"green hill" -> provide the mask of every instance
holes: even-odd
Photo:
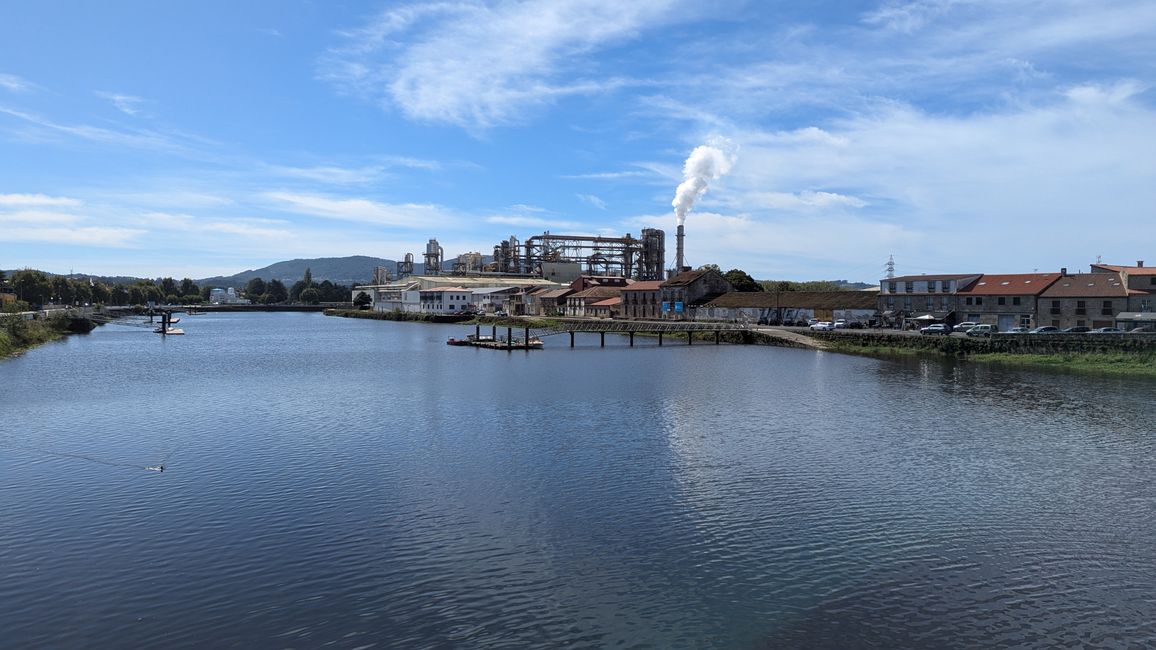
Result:
[[[382,266],[393,272],[397,266],[394,260],[365,256],[348,256],[350,257],[299,259],[279,262],[259,269],[245,271],[229,276],[219,276],[195,280],[201,286],[241,287],[254,278],[260,278],[266,281],[276,279],[288,284],[298,281],[302,278],[306,269],[310,270],[313,280],[319,282],[328,280],[336,284],[350,285],[371,282],[375,266]]]

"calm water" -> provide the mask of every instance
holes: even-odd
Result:
[[[443,341],[467,328],[324,318],[313,314],[240,314],[185,317],[186,336],[163,339],[144,330],[111,325],[0,363],[0,647],[681,647],[756,648],[1152,646],[1156,636],[1156,384],[920,361],[895,362],[774,348],[667,345],[630,348],[616,338],[599,350],[594,334],[571,350],[566,337],[547,338],[547,350],[511,353],[448,347]],[[165,473],[142,469],[164,461]]]

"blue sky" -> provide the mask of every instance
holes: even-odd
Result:
[[[608,0],[405,2],[267,0],[190,2],[42,0],[0,8],[0,267],[180,278],[229,274],[286,259],[362,254],[398,259],[435,236],[448,254],[490,250],[500,240],[543,233],[637,235],[645,226],[667,229],[673,265],[674,195],[693,149],[711,142],[732,156],[729,172],[712,180],[686,219],[688,264],[745,269],[757,278],[878,280],[890,254],[899,273],[1043,271],[1156,257],[1156,2],[1043,0],[874,2]]]

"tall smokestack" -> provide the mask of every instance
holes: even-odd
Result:
[[[675,274],[681,272],[684,266],[684,221],[696,202],[707,190],[709,181],[716,180],[730,171],[735,159],[735,148],[731,142],[722,138],[713,138],[710,143],[695,148],[685,162],[683,171],[684,179],[677,188],[672,204],[675,212],[677,225]]]

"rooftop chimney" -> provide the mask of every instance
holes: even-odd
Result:
[[[1144,261],[1142,260],[1138,260],[1136,264],[1137,267],[1139,268],[1143,268],[1144,266]]]
[[[677,274],[682,272],[684,263],[684,228],[683,224],[678,224],[676,232],[676,254],[675,273]]]
[[[1067,268],[1063,266],[1060,270],[1060,273],[1061,277],[1065,277],[1068,275]]]

